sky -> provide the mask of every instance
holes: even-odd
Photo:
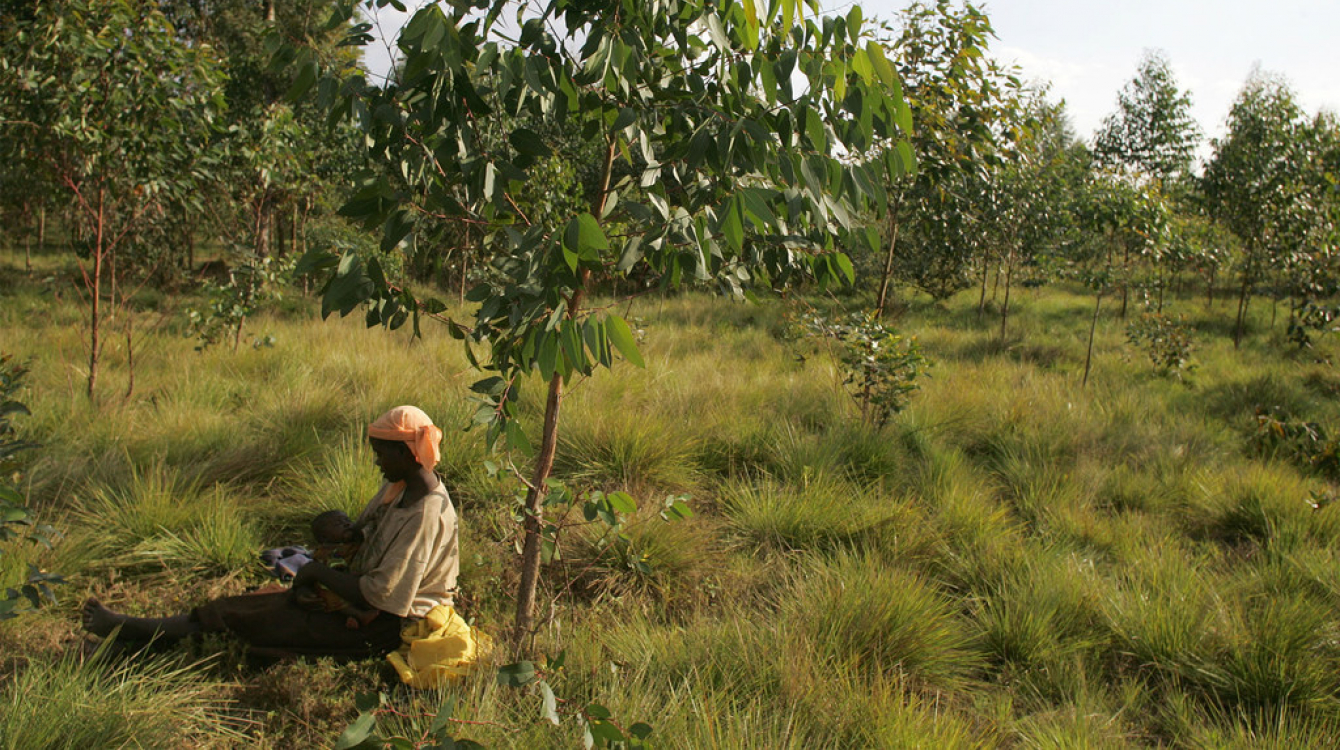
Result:
[[[992,0],[982,3],[997,35],[990,48],[997,60],[1018,64],[1027,80],[1050,81],[1053,98],[1064,98],[1077,135],[1088,140],[1104,118],[1116,109],[1118,91],[1134,76],[1145,50],[1162,50],[1168,57],[1180,88],[1191,93],[1194,117],[1209,137],[1221,136],[1230,107],[1254,66],[1286,78],[1306,112],[1314,113],[1323,108],[1340,112],[1340,0],[1091,0]],[[892,18],[906,3],[901,0],[866,0],[861,3],[866,17]],[[842,8],[849,3],[825,0],[824,8]]]
[[[1145,50],[1161,50],[1167,55],[1181,89],[1191,92],[1193,115],[1208,137],[1222,136],[1230,106],[1255,65],[1286,78],[1307,113],[1325,109],[1340,112],[1340,0],[1272,0],[1266,2],[1243,0],[992,0],[981,2],[997,34],[989,50],[999,61],[1018,64],[1026,81],[1051,83],[1052,99],[1064,99],[1077,136],[1089,140],[1105,116],[1115,111],[1118,91],[1134,76]],[[907,0],[861,0],[865,18],[893,19]],[[849,0],[821,0],[826,12],[846,13],[853,3]],[[385,51],[371,50],[368,63],[373,72],[387,68]],[[384,20],[388,29],[396,24],[393,12]],[[1200,153],[1208,156],[1208,143]]]

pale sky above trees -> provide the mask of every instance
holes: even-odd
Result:
[[[1028,77],[1052,81],[1054,94],[1065,98],[1078,135],[1089,139],[1104,116],[1115,110],[1117,92],[1135,73],[1144,49],[1165,50],[1182,89],[1191,91],[1194,117],[1210,137],[1219,136],[1232,103],[1255,64],[1288,80],[1306,111],[1313,113],[1322,108],[1340,111],[1340,49],[1334,38],[1340,26],[1340,3],[1330,0],[1276,0],[1268,3],[1233,0],[995,0],[984,5],[998,36],[997,55],[1020,65]],[[901,0],[881,0],[864,4],[868,13],[890,16]]]

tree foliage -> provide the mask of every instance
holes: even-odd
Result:
[[[1179,89],[1166,54],[1161,51],[1147,51],[1140,61],[1136,76],[1128,82],[1118,94],[1116,111],[1106,117],[1095,135],[1093,151],[1099,162],[1108,167],[1124,166],[1144,175],[1166,181],[1188,173],[1202,133],[1191,114],[1191,98],[1189,93]]]
[[[612,310],[590,310],[586,298],[597,281],[634,272],[662,288],[707,281],[734,295],[811,274],[827,281],[851,281],[853,268],[835,240],[854,227],[854,213],[867,195],[881,196],[888,172],[907,169],[897,158],[862,161],[849,158],[903,137],[911,122],[893,68],[857,6],[839,17],[819,17],[816,3],[788,0],[769,3],[668,0],[599,3],[557,0],[540,11],[506,2],[427,6],[412,17],[397,42],[404,61],[399,80],[378,88],[358,78],[317,80],[317,64],[297,53],[296,89],[315,86],[319,100],[362,124],[371,157],[385,169],[370,172],[341,212],[381,231],[384,252],[403,245],[426,219],[475,226],[497,272],[469,292],[478,306],[473,324],[452,323],[455,334],[488,350],[478,363],[492,373],[473,387],[481,403],[476,420],[516,447],[529,443],[517,420],[517,394],[531,372],[548,383],[545,421],[526,504],[526,536],[516,636],[528,634],[538,572],[543,490],[552,466],[564,383],[622,359],[642,364],[628,324]],[[555,153],[554,131],[519,124],[525,120],[579,123],[585,139],[600,144],[597,190],[581,210],[530,215],[515,199],[535,164]],[[369,322],[398,326],[443,309],[442,303],[422,302],[388,281],[380,261],[328,254],[310,256],[303,268],[333,271],[324,289],[323,311],[347,313],[366,301]],[[482,136],[500,122],[512,127],[503,143]],[[499,18],[511,13],[519,35],[510,40]]]
[[[1231,108],[1226,136],[1213,142],[1214,154],[1205,171],[1202,186],[1211,212],[1242,241],[1241,284],[1234,343],[1241,341],[1252,288],[1270,268],[1306,269],[1316,265],[1309,260],[1334,243],[1333,191],[1319,175],[1324,149],[1289,86],[1281,79],[1256,70],[1248,80]]]
[[[987,242],[981,227],[989,202],[993,170],[1008,158],[1023,125],[1019,79],[985,54],[993,33],[987,16],[973,4],[956,5],[945,0],[934,3],[915,3],[899,14],[896,34],[885,32],[886,42],[895,54],[894,62],[912,113],[910,148],[901,157],[910,160],[915,152],[916,169],[895,177],[887,188],[887,226],[884,238],[885,258],[876,305],[880,311],[886,305],[890,283],[896,275],[941,299],[970,284],[969,264]]]
[[[53,185],[56,192],[73,203],[78,225],[74,234],[89,305],[90,356],[88,366],[88,394],[94,396],[103,339],[104,294],[115,311],[118,278],[130,270],[152,265],[160,259],[153,244],[140,241],[155,222],[162,220],[170,203],[188,201],[209,170],[208,144],[222,105],[222,73],[210,49],[185,42],[152,3],[135,0],[64,0],[4,32],[0,70],[0,118],[4,159],[26,166],[36,183]]]

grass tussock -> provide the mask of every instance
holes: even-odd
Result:
[[[51,661],[33,660],[8,677],[0,688],[6,710],[0,713],[0,746],[6,749],[116,747],[166,748],[227,746],[244,742],[251,721],[232,713],[224,692],[201,675],[200,664],[180,664],[169,660],[112,662],[96,658],[86,663],[72,656]]]

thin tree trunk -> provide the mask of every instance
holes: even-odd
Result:
[[[1100,290],[1096,293],[1095,310],[1091,322],[1091,327],[1089,333],[1084,372],[1082,380],[1082,387],[1087,385],[1087,381],[1090,373],[1093,347],[1096,329],[1096,324],[1099,317],[1102,295],[1102,291]]]
[[[1252,264],[1251,251],[1250,248],[1248,262],[1244,269],[1237,316],[1234,333],[1234,345],[1235,349],[1239,348],[1244,331],[1245,319],[1249,302],[1249,292],[1252,276]]]
[[[524,544],[521,563],[521,579],[518,591],[513,636],[513,648],[519,654],[526,638],[531,635],[534,628],[534,607],[539,578],[542,547],[542,524],[543,502],[546,491],[545,484],[552,469],[557,440],[557,428],[563,392],[562,374],[556,373],[550,379],[544,419],[542,441],[530,488],[525,501]]]
[[[458,284],[458,303],[463,306],[465,302],[469,257],[468,250],[463,253]]]
[[[44,248],[46,240],[46,206],[44,204],[39,206],[38,213],[38,243],[39,249]]]
[[[276,258],[284,258],[287,250],[286,246],[287,234],[284,224],[284,217],[276,212],[272,224],[272,229],[274,237],[273,244],[275,250]]]
[[[126,315],[126,348],[128,375],[128,383],[124,398],[128,401],[133,394],[135,383],[135,378],[132,322],[131,315]]]
[[[977,311],[977,318],[979,322],[984,314],[986,299],[986,295],[990,265],[984,260],[983,264],[980,289],[979,305]]]
[[[254,239],[254,250],[257,257],[262,258],[269,257],[270,251],[269,243],[270,227],[270,208],[263,196],[260,203],[257,207],[253,233]]]
[[[1119,315],[1120,319],[1124,321],[1127,317],[1129,294],[1130,260],[1130,251],[1129,246],[1124,245],[1124,249],[1122,267],[1122,278],[1121,287],[1122,301]]]
[[[245,321],[245,316],[240,316],[234,332],[234,339],[232,349],[234,354],[236,354],[238,350]]]
[[[1004,298],[1002,308],[1000,335],[1000,340],[1002,345],[1005,343],[1006,331],[1009,310],[1012,274],[1014,259],[1014,251],[1012,247],[1008,253],[1005,268],[1005,279]]]
[[[542,554],[543,501],[547,492],[546,483],[552,470],[557,441],[559,418],[563,392],[562,374],[556,373],[550,379],[540,449],[525,502],[524,542],[521,563],[521,579],[518,591],[512,642],[514,652],[519,656],[527,638],[535,631],[534,612]],[[593,216],[602,216],[609,191],[616,144],[611,137],[607,144],[600,191],[592,211]],[[590,277],[590,269],[582,269],[577,285],[568,303],[567,317],[570,322],[578,319]]]
[[[99,188],[93,254],[93,272],[91,296],[89,368],[87,386],[87,395],[90,401],[95,400],[96,385],[100,355],[100,346],[101,302],[100,297],[104,255],[104,225],[105,221],[104,204],[104,190]]]
[[[882,317],[886,304],[890,285],[897,241],[900,226],[897,217],[897,200],[891,207],[889,220],[890,232],[889,241],[874,313],[876,319]]]

